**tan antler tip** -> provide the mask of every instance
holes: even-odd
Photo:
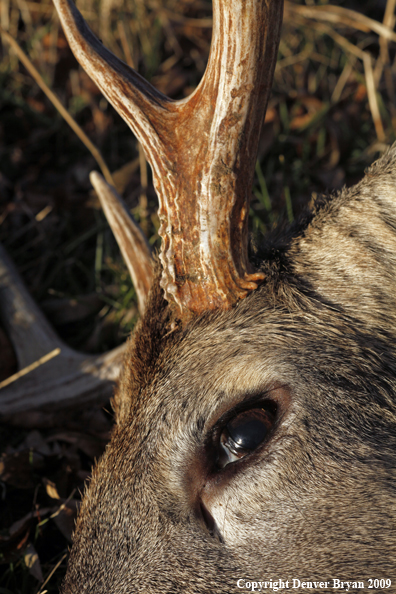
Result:
[[[122,199],[114,188],[108,184],[98,172],[94,171],[90,173],[90,180],[99,197],[104,212],[118,244],[129,271],[137,294],[139,310],[141,314],[144,312],[147,296],[152,284],[153,278],[153,274],[152,259],[150,247],[143,233],[128,211]]]

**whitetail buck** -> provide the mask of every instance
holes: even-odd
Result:
[[[170,101],[107,50],[91,32],[71,0],[54,0],[74,55],[139,138],[151,165],[160,206],[161,264],[152,272],[150,257],[144,247],[136,250],[122,208],[98,174],[91,176],[136,282],[140,286],[141,308],[145,312],[130,341],[124,360],[124,370],[114,401],[117,423],[106,452],[95,468],[79,516],[63,593],[120,594],[193,594],[242,592],[251,584],[273,580],[311,582],[311,591],[334,592],[334,580],[364,583],[366,591],[372,578],[375,591],[396,592],[396,149],[390,151],[371,168],[361,184],[320,200],[282,236],[270,238],[252,263],[248,258],[247,216],[258,140],[274,71],[283,9],[282,0],[214,0],[213,40],[208,66],[201,84],[187,100]],[[360,591],[360,584],[354,583],[348,591]]]

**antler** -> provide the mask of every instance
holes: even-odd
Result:
[[[163,272],[161,283],[168,301],[180,307],[176,314],[181,319],[188,318],[190,313],[217,308],[228,308],[255,287],[265,277],[251,268],[247,253],[248,235],[247,222],[252,179],[259,136],[272,81],[279,39],[283,8],[283,0],[213,0],[213,38],[208,65],[201,83],[189,98],[179,101],[171,101],[105,48],[90,30],[71,0],[54,0],[71,47],[77,59],[138,137],[152,168],[155,187],[159,198],[160,235],[163,239],[161,257]]]
[[[133,284],[137,294],[138,300],[138,308],[141,315],[143,314],[147,297],[153,281],[153,274],[151,249],[142,231],[132,218],[130,214],[127,210],[123,201],[114,188],[110,186],[98,172],[95,171],[90,173],[90,180],[99,198],[109,224],[112,229],[132,279]]]
[[[19,376],[15,382],[3,382],[9,384],[0,388],[0,416],[7,416],[33,409],[39,409],[49,405],[58,406],[82,405],[94,402],[103,403],[110,399],[113,391],[112,383],[118,378],[125,348],[125,344],[102,355],[95,356],[79,353],[66,346],[55,333],[31,297],[4,249],[0,246],[0,313],[2,321],[15,349],[20,369],[30,372]],[[48,355],[59,353],[50,360]],[[40,366],[33,365],[37,361],[42,362]]]
[[[53,330],[27,290],[15,267],[0,243],[0,318],[14,346],[20,370],[16,375],[0,383],[0,415],[9,417],[13,414],[51,406],[63,407],[80,406],[94,402],[103,403],[109,400],[113,391],[113,383],[118,379],[126,344],[99,356],[90,356],[75,351],[63,343]],[[92,172],[90,177],[130,272],[137,293],[139,312],[143,314],[153,278],[152,257],[150,248],[141,230],[131,217],[118,193],[96,172]]]

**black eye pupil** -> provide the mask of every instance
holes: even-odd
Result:
[[[235,444],[244,449],[251,450],[255,449],[264,439],[269,429],[265,423],[261,419],[253,418],[245,418],[235,417],[227,426],[227,428],[229,435],[235,443]]]
[[[269,432],[274,427],[275,415],[268,406],[268,410],[264,408],[259,408],[247,410],[235,415],[227,424],[224,428],[220,436],[217,461],[218,468],[223,468],[229,464],[242,458],[252,452],[267,440]]]

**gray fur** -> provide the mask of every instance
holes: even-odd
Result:
[[[185,330],[170,332],[170,320],[158,286],[154,286],[148,310],[130,342],[124,373],[115,401],[117,425],[103,458],[99,461],[85,495],[62,593],[129,594],[192,594],[245,592],[237,587],[237,580],[359,580],[392,578],[393,586],[385,592],[396,592],[396,153],[395,147],[370,168],[362,183],[333,197],[321,198],[286,234],[268,241],[261,251],[261,268],[268,274],[262,286],[230,311],[206,314],[193,321]],[[213,470],[212,429],[219,417],[245,399],[266,393],[282,393],[282,411],[270,441],[247,458],[220,471]],[[225,509],[215,537],[208,531],[198,509],[203,493],[214,509]],[[319,592],[335,592],[330,586]]]

